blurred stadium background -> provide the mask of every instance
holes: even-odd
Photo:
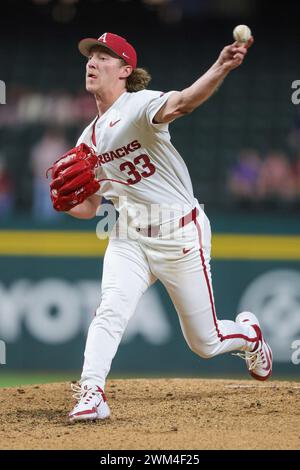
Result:
[[[82,37],[97,37],[107,30],[124,36],[136,46],[140,66],[145,67],[153,77],[150,88],[165,91],[187,87],[212,64],[224,46],[232,41],[232,29],[238,24],[248,24],[253,31],[255,43],[244,65],[229,76],[215,95],[196,112],[170,125],[172,139],[188,165],[197,198],[204,204],[213,229],[213,254],[212,265],[215,297],[219,318],[234,318],[239,309],[253,309],[257,314],[274,350],[276,378],[287,377],[299,378],[296,348],[300,341],[300,105],[292,102],[293,82],[300,79],[299,44],[299,4],[289,1],[276,3],[263,0],[103,0],[17,1],[1,2],[0,29],[0,79],[7,94],[0,99],[0,337],[2,348],[0,371],[0,386],[32,382],[79,378],[87,329],[100,297],[100,281],[105,243],[95,238],[96,221],[79,221],[53,211],[50,202],[45,170],[57,157],[74,144],[82,130],[96,114],[94,100],[84,90],[84,61],[76,47]],[[131,321],[112,368],[113,377],[146,376],[245,376],[244,365],[230,354],[204,362],[189,351],[180,331],[175,310],[162,286],[158,284],[143,297],[135,316]]]

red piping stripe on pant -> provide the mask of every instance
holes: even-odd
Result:
[[[204,274],[209,294],[210,301],[213,317],[214,323],[217,333],[217,335],[221,342],[227,339],[231,339],[238,338],[243,339],[250,342],[256,342],[260,339],[256,336],[252,338],[245,335],[239,334],[234,334],[225,336],[221,334],[219,330],[218,325],[213,298],[212,291],[205,263],[203,252],[201,232],[201,229],[197,219],[194,222],[196,226],[198,234],[200,246],[199,251]]]

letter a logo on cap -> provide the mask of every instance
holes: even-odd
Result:
[[[100,41],[104,42],[105,44],[106,40],[107,33],[105,33],[101,35],[98,39]]]

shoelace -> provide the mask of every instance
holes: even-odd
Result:
[[[96,392],[92,389],[88,389],[86,390],[81,388],[79,385],[75,384],[71,384],[71,390],[75,392],[72,396],[76,401],[80,401],[84,399],[87,404],[95,394],[96,396]]]
[[[82,397],[84,394],[84,392],[79,385],[71,383],[71,389],[74,393],[75,392],[72,396],[75,400],[79,401]]]
[[[232,353],[232,355],[237,356],[244,360],[248,361],[248,366],[249,370],[252,370],[261,365],[262,366],[264,365],[264,361],[261,352],[260,354],[261,348],[261,344],[260,344],[256,351],[252,352],[248,351],[243,352],[245,353]]]

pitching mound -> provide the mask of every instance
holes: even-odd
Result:
[[[109,380],[106,391],[112,414],[112,418],[104,422],[76,423],[69,424],[67,416],[74,402],[71,396],[70,383],[61,383],[0,389],[0,449],[162,449],[199,449],[300,449],[300,382],[277,382],[259,383],[252,381],[244,381],[189,379],[140,379],[138,380]]]

